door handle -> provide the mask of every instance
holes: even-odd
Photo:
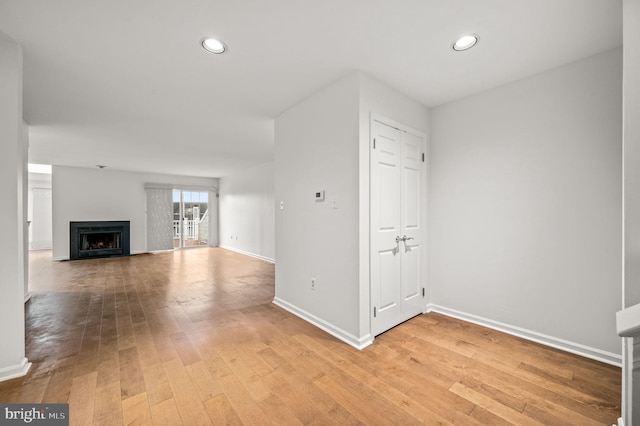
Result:
[[[397,236],[395,239],[397,245],[400,241],[401,241],[405,243],[410,240],[412,240],[415,238],[411,237],[407,237],[406,235],[402,235],[404,236],[402,237]]]

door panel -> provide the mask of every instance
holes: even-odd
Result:
[[[399,272],[399,264],[396,259],[397,254],[395,249],[387,251],[381,252],[379,257],[380,263],[380,278],[382,282],[391,282],[396,279]],[[383,313],[397,306],[398,298],[398,294],[397,290],[391,286],[381,286],[379,298],[380,301],[379,306],[378,313]]]
[[[422,138],[387,125],[379,121],[372,120],[372,136],[375,145],[371,151],[371,291],[373,308],[372,317],[372,334],[377,335],[414,316],[422,313],[424,302],[422,294],[420,268],[422,248],[420,238],[421,228],[420,209]]]
[[[404,306],[406,314],[403,320],[410,318],[423,312],[424,300],[422,296],[422,288],[420,282],[420,267],[421,251],[419,245],[408,246],[404,251],[404,255],[402,261],[402,271],[403,275],[402,284],[402,294]]]
[[[404,226],[406,230],[413,229],[419,229],[420,223],[420,202],[419,197],[420,181],[420,175],[419,170],[410,169],[405,167],[404,171],[404,177],[403,182],[405,194],[404,205],[403,203]]]
[[[400,228],[400,207],[401,195],[397,189],[399,182],[399,170],[397,166],[383,163],[378,164],[380,178],[379,185],[379,192],[378,196],[380,200],[385,200],[385,202],[380,202],[378,206],[380,218],[378,231],[398,232]]]

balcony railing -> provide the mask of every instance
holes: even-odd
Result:
[[[186,219],[182,221],[182,238],[185,240],[195,240],[199,239],[200,221],[198,220],[186,220]],[[173,220],[173,234],[174,240],[180,239],[180,220]]]

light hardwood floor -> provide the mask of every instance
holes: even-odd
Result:
[[[218,248],[204,248],[122,258],[52,263],[49,252],[32,252],[31,281],[34,294],[26,309],[27,355],[34,365],[26,377],[0,383],[0,402],[70,403],[71,425],[165,424],[170,425],[231,424],[263,425],[268,424],[359,424],[612,425],[620,414],[620,369],[437,314],[421,315],[378,337],[373,345],[360,352],[270,303],[274,295],[274,265]]]

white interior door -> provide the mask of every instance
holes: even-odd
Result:
[[[412,317],[422,313],[424,309],[424,295],[421,285],[422,227],[420,206],[421,178],[423,139],[420,133],[400,129],[376,119],[372,119],[371,180],[371,283],[372,305],[372,333],[377,335]]]

